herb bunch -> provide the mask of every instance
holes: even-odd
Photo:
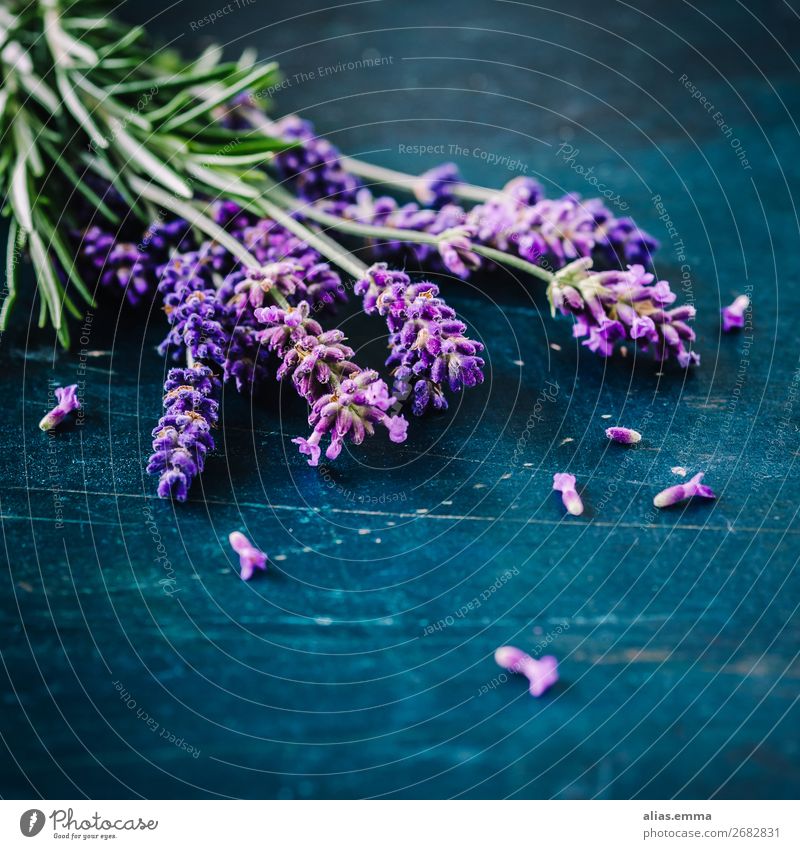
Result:
[[[394,443],[406,440],[405,406],[415,415],[448,408],[446,395],[483,382],[482,348],[431,282],[411,280],[408,270],[444,272],[459,280],[499,265],[523,273],[544,286],[553,312],[573,320],[573,333],[589,350],[608,357],[619,342],[633,342],[659,360],[673,359],[683,368],[697,363],[690,306],[676,306],[669,285],[646,271],[657,243],[628,218],[618,219],[598,200],[571,195],[549,200],[536,180],[517,178],[498,191],[465,184],[451,163],[416,177],[347,158],[296,115],[273,120],[258,95],[278,80],[277,66],[258,64],[248,51],[236,62],[223,61],[221,50],[213,47],[188,64],[172,51],[152,48],[143,30],[116,24],[104,0],[13,0],[0,10],[0,180],[11,222],[7,257],[8,295],[0,311],[0,330],[7,324],[16,295],[19,255],[27,251],[36,272],[41,326],[52,323],[63,346],[69,345],[67,313],[80,318],[79,302],[93,303],[101,286],[119,289],[133,303],[160,296],[169,327],[160,352],[177,361],[164,387],[164,415],[155,430],[149,470],[159,476],[159,495],[184,500],[212,447],[222,383],[232,381],[239,391],[251,391],[274,377],[286,380],[308,405],[311,435],[293,440],[312,465],[338,456],[346,440],[357,446],[380,425]],[[333,307],[354,292],[387,333],[392,390],[376,371],[358,366],[342,332],[325,325]]]

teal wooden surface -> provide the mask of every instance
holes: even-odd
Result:
[[[594,191],[574,162],[589,168],[662,243],[656,270],[696,305],[701,368],[687,375],[628,354],[603,362],[575,344],[568,323],[551,321],[538,284],[501,273],[466,285],[443,279],[443,293],[487,346],[488,381],[454,402],[451,414],[413,422],[407,443],[394,447],[376,438],[318,472],[306,466],[289,440],[306,428],[303,407],[279,388],[251,401],[226,391],[219,448],[187,505],[159,501],[143,471],[166,363],[154,352],[165,325],[156,304],[136,311],[107,299],[94,313],[86,343],[65,354],[33,325],[28,301],[0,345],[5,422],[0,467],[3,550],[0,793],[6,797],[504,797],[533,798],[796,797],[798,792],[798,457],[800,268],[796,206],[799,91],[791,46],[800,37],[796,4],[659,4],[573,4],[553,10],[513,3],[468,2],[456,16],[445,5],[383,2],[293,17],[312,8],[278,3],[241,10],[198,32],[189,26],[215,4],[181,4],[149,25],[188,52],[215,38],[235,50],[250,42],[281,62],[291,83],[279,94],[278,109],[298,110],[345,151],[412,172],[454,158],[469,179],[495,187],[523,169],[545,182],[549,193]],[[501,680],[491,654],[504,642],[557,654],[563,681],[540,701],[529,698],[522,679]],[[49,438],[36,430],[52,384],[85,380],[85,419]],[[678,481],[674,467],[705,471],[720,499],[657,512],[650,505],[657,490]],[[269,575],[245,585],[238,580],[226,535],[243,529],[272,556]],[[338,317],[368,363],[382,362],[381,326],[352,307]],[[567,518],[550,489],[553,472],[576,473],[588,508],[583,518]],[[744,291],[753,296],[753,324],[737,335],[720,337],[719,307]],[[639,428],[645,440],[633,450],[606,442],[602,431],[612,422]],[[378,55],[392,60],[366,70],[348,70],[345,63]],[[445,157],[402,153],[413,145],[446,145]],[[488,154],[522,164],[515,171],[490,163]],[[563,141],[581,151],[570,163],[558,151]],[[147,4],[127,4],[126,16],[142,19]]]

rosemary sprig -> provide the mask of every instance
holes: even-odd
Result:
[[[122,196],[132,213],[145,219],[148,204],[142,200],[158,188],[170,202],[164,206],[179,215],[180,203],[200,199],[204,185],[198,185],[196,169],[246,169],[269,160],[272,153],[288,145],[261,132],[250,134],[227,130],[218,123],[216,111],[243,91],[275,83],[277,72],[275,64],[257,64],[249,53],[238,62],[222,62],[219,49],[207,51],[194,61],[184,62],[172,51],[148,49],[143,29],[123,27],[112,19],[113,3],[102,0],[12,0],[0,8],[0,184],[5,200],[2,213],[12,218],[7,254],[7,295],[0,309],[0,330],[7,328],[16,298],[19,257],[23,250],[29,254],[36,276],[42,322],[51,324],[63,345],[70,343],[64,312],[80,317],[79,302],[93,303],[94,281],[83,280],[72,258],[71,234],[84,231],[94,217],[116,224],[121,221],[108,199],[88,176],[94,174]]]

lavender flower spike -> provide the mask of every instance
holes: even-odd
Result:
[[[653,501],[654,506],[661,508],[671,506],[688,499],[695,495],[706,498],[715,499],[716,495],[711,488],[700,483],[704,476],[704,472],[700,472],[693,477],[686,483],[673,486],[666,489],[658,493],[655,497]]]
[[[385,319],[389,332],[389,356],[385,364],[394,367],[394,395],[402,401],[410,398],[413,414],[422,415],[429,407],[443,411],[448,405],[444,393],[445,384],[454,392],[483,382],[483,359],[478,355],[484,345],[465,336],[466,326],[457,318],[455,313],[439,296],[439,290],[434,284],[424,281],[414,284],[404,272],[389,269],[385,263],[377,263],[370,267],[355,287],[356,294],[362,296],[365,312],[371,314],[377,311]]]
[[[570,514],[577,516],[582,514],[584,510],[584,506],[582,501],[575,488],[576,483],[576,479],[573,475],[566,473],[556,473],[553,478],[553,490],[561,493],[564,506]]]
[[[557,660],[554,656],[545,656],[537,661],[518,648],[511,646],[504,646],[497,649],[495,653],[495,660],[498,665],[512,672],[525,675],[530,683],[529,691],[532,697],[539,697],[558,681]]]
[[[147,468],[148,473],[159,474],[158,495],[162,498],[174,497],[179,501],[185,501],[193,478],[202,472],[207,452],[215,447],[210,430],[217,422],[219,404],[215,397],[220,392],[220,381],[209,368],[198,363],[191,367],[170,369],[164,387],[164,413],[153,433],[153,452]]]
[[[257,569],[266,571],[267,565],[267,555],[258,549],[241,533],[237,531],[229,534],[229,542],[234,551],[239,555],[240,563],[240,576],[243,581],[249,581]]]
[[[635,444],[640,442],[642,438],[642,434],[635,430],[623,427],[616,426],[607,428],[605,432],[607,437],[612,440],[622,444]]]
[[[64,387],[55,388],[55,394],[58,404],[43,417],[39,423],[39,428],[44,432],[54,429],[59,425],[69,412],[80,408],[80,403],[76,397],[77,384]]]
[[[736,328],[742,328],[744,325],[744,316],[746,311],[750,305],[750,298],[746,295],[740,295],[728,306],[724,307],[721,311],[723,326],[723,332],[727,333]]]
[[[373,435],[377,424],[385,426],[391,441],[397,443],[405,442],[408,423],[404,417],[388,414],[395,401],[375,370],[362,369],[350,359],[355,352],[345,344],[346,338],[340,330],[325,331],[310,315],[311,307],[307,301],[302,301],[296,306],[285,310],[277,307],[262,308],[255,311],[255,318],[267,327],[259,334],[262,345],[276,353],[282,361],[277,373],[279,379],[290,378],[298,394],[305,399],[311,408],[308,420],[313,429],[309,438],[299,437],[293,440],[302,454],[308,455],[308,465],[317,466],[320,458],[322,436],[329,436],[330,442],[325,452],[328,459],[333,460],[340,454],[345,437],[355,444],[361,444],[366,436]]]

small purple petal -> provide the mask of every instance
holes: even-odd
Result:
[[[229,536],[229,542],[234,551],[239,555],[240,563],[240,576],[242,580],[247,581],[252,577],[256,569],[261,570],[266,570],[267,566],[267,555],[258,549],[240,532],[232,532]]]
[[[745,312],[750,307],[750,298],[746,295],[740,295],[728,306],[724,307],[721,311],[723,324],[723,331],[727,333],[736,328],[743,328]]]
[[[514,673],[525,675],[530,683],[529,691],[532,696],[539,697],[558,681],[557,660],[554,656],[545,656],[538,660],[534,659],[521,650],[513,646],[504,646],[497,649],[495,653],[495,660],[498,665]]]
[[[674,505],[690,498],[695,495],[706,498],[713,499],[717,497],[711,488],[701,483],[705,473],[701,471],[685,483],[670,487],[658,493],[655,497],[653,501],[654,506],[662,508]]]
[[[612,440],[622,444],[635,444],[641,441],[642,436],[638,431],[623,427],[616,426],[607,428],[605,432],[607,437]]]
[[[54,392],[58,403],[43,417],[39,424],[39,428],[43,431],[48,431],[53,429],[61,423],[68,413],[79,408],[81,406],[76,394],[77,388],[77,383],[69,386],[56,388]]]
[[[575,489],[576,481],[575,477],[568,473],[555,473],[553,479],[553,490],[562,493],[562,501],[565,507],[570,514],[577,516],[582,514],[584,510],[584,506],[580,497]]]

